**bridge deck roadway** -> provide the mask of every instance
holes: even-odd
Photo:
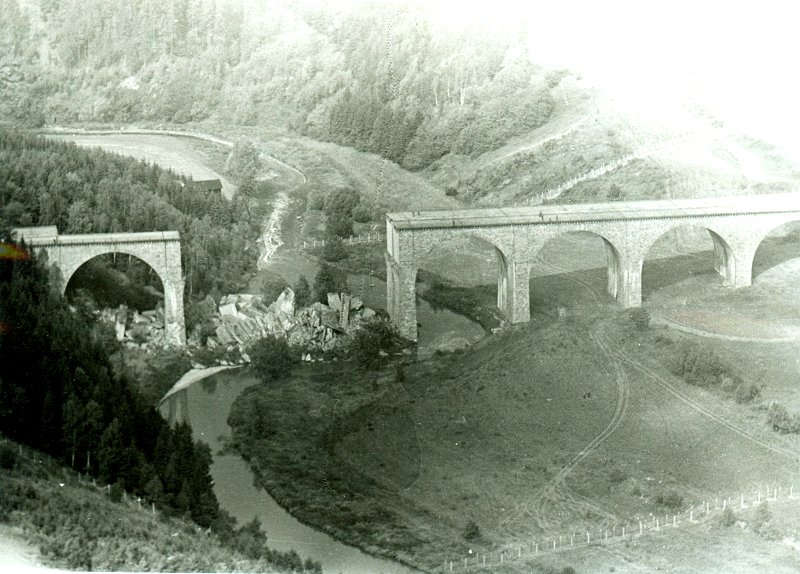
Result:
[[[396,229],[401,230],[541,224],[595,221],[609,221],[676,218],[733,214],[795,212],[800,210],[800,193],[782,193],[778,194],[728,196],[707,198],[571,204],[546,205],[527,207],[490,208],[457,210],[399,212],[386,214],[388,221]]]

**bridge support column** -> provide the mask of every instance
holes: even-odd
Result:
[[[640,307],[642,303],[642,291],[641,287],[642,269],[643,261],[640,259],[622,259],[617,261],[616,267],[617,271],[615,280],[616,286],[616,293],[610,292],[624,309]],[[609,277],[609,287],[611,287],[611,277]]]
[[[185,346],[186,342],[186,333],[184,315],[184,304],[183,300],[184,286],[184,281],[182,277],[178,276],[163,280],[164,296],[165,338],[167,343],[171,345]]]
[[[530,322],[530,301],[529,284],[530,264],[525,261],[507,260],[498,252],[500,263],[500,270],[498,278],[497,306],[510,323]]]
[[[413,341],[418,340],[417,325],[416,294],[416,284],[417,267],[412,265],[400,265],[386,252],[385,256],[387,268],[387,310],[392,320],[397,327],[401,336]]]
[[[728,282],[733,289],[738,289],[744,287],[752,286],[753,263],[756,249],[748,249],[737,252],[735,259],[732,256],[733,262],[733,270],[731,279]]]
[[[708,230],[713,242],[714,252],[714,268],[723,278],[726,285],[735,286],[736,280],[736,276],[737,262],[728,244],[717,234]]]

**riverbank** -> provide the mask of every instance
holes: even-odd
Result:
[[[277,503],[263,485],[255,481],[250,465],[228,447],[231,431],[228,423],[231,404],[251,386],[264,386],[245,371],[228,370],[202,380],[185,388],[163,403],[161,411],[165,417],[168,412],[180,415],[180,419],[190,422],[194,438],[206,442],[211,448],[213,455],[211,470],[215,493],[222,507],[242,524],[257,518],[268,538],[269,546],[283,552],[296,551],[305,559],[310,558],[321,563],[325,572],[340,572],[344,574],[413,574],[417,572],[400,564],[369,556],[353,546],[337,540],[323,529],[316,529],[300,521]],[[323,521],[328,509],[321,508],[317,511]],[[287,507],[293,514],[295,509]]]

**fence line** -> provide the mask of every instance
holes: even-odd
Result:
[[[86,488],[90,487],[97,491],[105,491],[108,496],[113,484],[98,482],[96,477],[81,472],[67,466],[48,455],[16,442],[17,456],[36,464],[43,465],[51,474],[59,474],[65,485],[71,479],[76,481],[71,484]],[[164,516],[160,508],[157,508],[155,502],[146,500],[122,489],[122,499],[119,504],[125,503],[129,508],[133,508],[150,516],[160,518]],[[0,435],[0,445],[15,445],[12,441]],[[195,528],[198,533],[205,531],[195,524]]]
[[[593,528],[573,529],[562,533],[549,532],[545,535],[532,538],[529,542],[512,545],[490,553],[477,553],[470,550],[469,556],[444,560],[439,571],[444,572],[480,570],[510,561],[527,559],[597,545],[614,544],[663,531],[693,526],[720,517],[727,510],[733,511],[751,509],[764,502],[783,503],[800,498],[800,492],[795,492],[795,486],[767,485],[755,489],[750,493],[741,492],[737,495],[704,500],[685,511],[640,517],[613,525],[602,523]]]

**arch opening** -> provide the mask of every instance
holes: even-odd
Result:
[[[170,323],[176,320],[167,312],[166,289],[164,279],[150,263],[133,254],[120,251],[93,256],[80,263],[67,277],[62,276],[64,293],[69,303],[87,319],[97,316],[106,308],[105,319],[114,321],[117,341],[129,340],[139,344],[147,342],[158,345],[166,344],[169,339]]]
[[[598,233],[587,231],[568,231],[552,237],[537,252],[531,267],[531,310],[550,315],[554,313],[563,314],[574,309],[612,304],[621,295],[623,278],[619,252],[612,242]]]
[[[506,316],[513,302],[513,281],[508,278],[509,263],[502,250],[489,241],[476,235],[463,235],[443,240],[417,259],[417,271],[415,279],[418,346],[419,351],[450,350],[463,347],[481,338],[487,329],[500,323]]]
[[[783,224],[773,229],[761,239],[753,257],[751,278],[754,283],[757,279],[762,286],[782,286],[787,280],[792,282],[800,276],[800,221],[791,221]]]
[[[683,225],[671,229],[662,234],[650,244],[643,258],[642,273],[642,301],[665,304],[675,300],[686,301],[704,293],[709,289],[715,289],[724,284],[730,284],[735,280],[736,262],[731,247],[720,234],[706,227],[693,225]]]

